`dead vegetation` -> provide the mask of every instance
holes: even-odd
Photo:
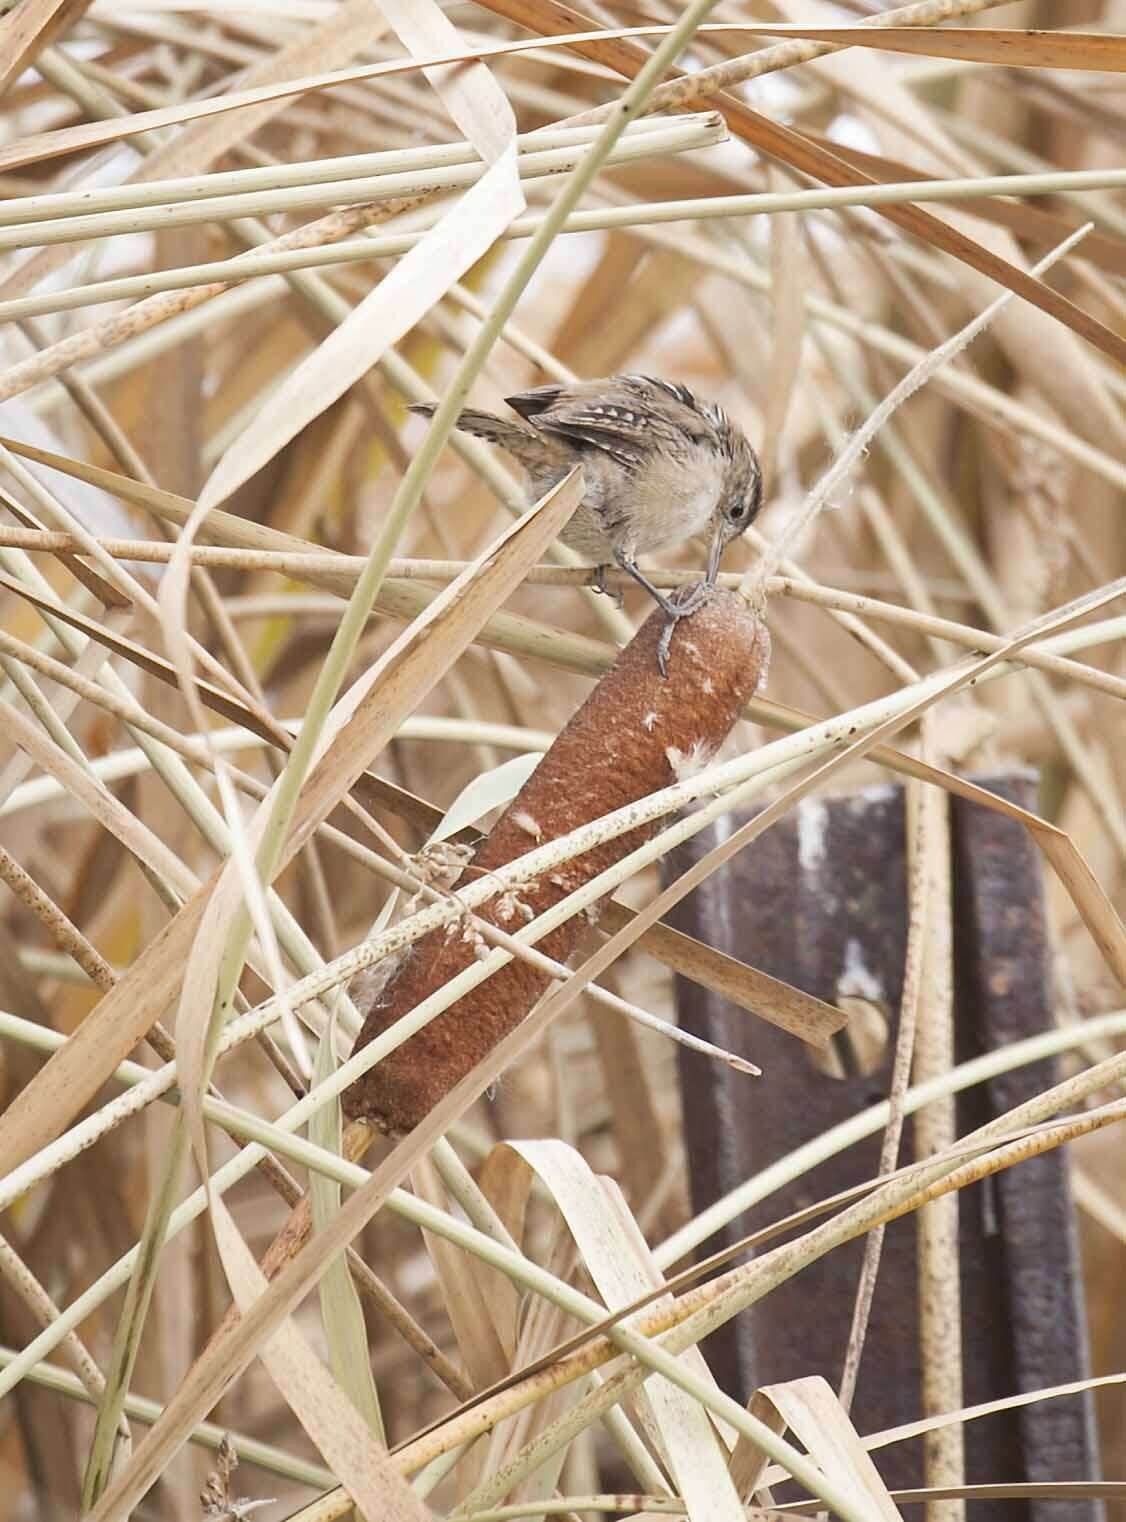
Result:
[[[863,0],[598,1],[262,0],[252,5],[23,0],[0,7],[0,469],[0,1083],[0,1390],[1,1518],[146,1517],[380,1518],[651,1514],[734,1519],[785,1471],[845,1522],[898,1514],[846,1411],[867,1325],[861,1296],[845,1368],[738,1405],[710,1376],[695,1344],[825,1254],[910,1212],[923,1222],[928,1395],[929,1522],[963,1516],[957,1284],[942,1275],[956,1190],[1070,1141],[1106,1476],[1123,1472],[1122,1177],[1123,983],[1126,406],[1124,0],[927,0],[895,10]],[[661,890],[659,863],[674,845],[733,808],[766,807],[702,860],[693,883],[717,871],[797,801],[906,776],[913,842],[906,981],[881,1184],[741,1263],[678,1278],[692,1222],[673,1051],[673,968],[811,1043],[826,1040],[834,1011],[656,922],[691,881]],[[773,649],[766,686],[726,669],[744,713],[719,756],[668,746],[640,675],[616,721],[655,750],[645,788],[597,790],[619,760],[583,742],[508,817],[539,878],[498,848],[458,881],[467,857],[649,612],[632,583],[618,609],[554,541],[580,486],[564,482],[531,515],[503,457],[449,428],[466,395],[485,408],[532,383],[628,371],[653,372],[719,400],[759,448],[768,485],[763,517],[726,557],[727,584],[765,611]],[[1038,813],[1017,816],[1045,857],[1064,1083],[970,1142],[952,1127],[953,1080],[914,1133],[925,1165],[899,1145],[908,1085],[950,1072],[951,975],[945,808],[970,773],[1029,765],[1040,773]],[[549,990],[524,1024],[506,1017],[434,1083],[399,1141],[343,1128],[340,1094],[388,1075],[475,980],[479,1006]],[[358,977],[383,979],[410,948],[468,936],[469,951],[421,982],[356,1053]],[[618,900],[554,981],[529,947],[566,926],[612,892]],[[657,558],[661,586],[698,577],[703,548]],[[558,820],[568,775],[594,804]]]

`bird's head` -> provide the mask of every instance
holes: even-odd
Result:
[[[708,568],[708,581],[714,582],[723,552],[728,543],[742,535],[757,515],[762,505],[763,483],[761,468],[756,454],[742,430],[717,406],[708,406],[706,410],[715,428],[717,444],[724,462],[722,485],[717,505]]]

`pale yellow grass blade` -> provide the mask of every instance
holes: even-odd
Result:
[[[4,94],[41,49],[47,46],[57,33],[77,20],[89,6],[91,0],[23,0],[22,4],[10,11],[0,21],[0,95]]]
[[[581,1155],[557,1140],[509,1143],[547,1185],[574,1238],[581,1257],[609,1309],[616,1309],[648,1293],[662,1281],[636,1223],[613,1181],[597,1178]],[[705,1411],[684,1392],[657,1378],[649,1383],[639,1405],[647,1413],[677,1486],[695,1522],[726,1517],[743,1522],[742,1508],[727,1468],[727,1455]],[[499,1476],[473,1498],[474,1509],[500,1499],[505,1492]],[[684,1355],[694,1372],[710,1381],[711,1377],[698,1348]]]
[[[391,1522],[426,1522],[432,1515],[389,1461],[386,1453],[291,1321],[287,1319],[256,1351],[304,1427],[365,1516]],[[240,1308],[245,1312],[267,1291],[268,1283],[244,1241],[221,1196],[213,1196],[212,1217],[224,1263]],[[104,1506],[94,1515],[107,1514]]]
[[[431,70],[428,76],[490,168],[483,178],[449,211],[287,379],[219,462],[200,495],[200,513],[220,502],[258,470],[292,438],[376,364],[383,353],[407,333],[485,253],[526,204],[516,162],[516,123],[510,104],[483,64],[448,73]],[[383,10],[415,52],[431,53],[440,42],[457,45],[458,35],[433,0],[387,0]]]
[[[756,1394],[769,1402],[825,1473],[832,1476],[842,1487],[854,1493],[858,1504],[872,1509],[887,1522],[901,1522],[900,1514],[878,1472],[832,1388],[823,1377],[815,1376],[763,1387]],[[733,1463],[743,1463],[743,1457],[737,1448]]]

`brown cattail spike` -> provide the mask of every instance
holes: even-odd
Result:
[[[672,784],[686,765],[705,762],[721,745],[765,673],[770,643],[765,627],[737,594],[716,589],[699,611],[678,624],[672,641],[667,680],[659,674],[656,656],[666,617],[656,609],[573,717],[478,850],[467,872],[475,876],[509,863],[543,843]],[[547,975],[515,959],[436,1018],[355,1083],[344,1095],[345,1112],[395,1134],[408,1131],[529,1012],[549,982]],[[355,1048],[359,1050],[476,959],[476,937],[467,925],[455,922],[418,940],[382,988],[368,993],[370,1004]],[[602,844],[521,888],[496,895],[475,912],[511,934],[637,847],[657,827],[650,824]],[[543,939],[542,950],[560,962],[571,956],[586,926],[581,914]]]

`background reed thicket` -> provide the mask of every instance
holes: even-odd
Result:
[[[1123,606],[1113,583],[1126,572],[1124,0],[932,0],[895,10],[877,0],[588,1],[576,11],[552,0],[20,0],[0,6],[0,700],[0,1162],[2,1166],[0,1520],[94,1515],[187,1519],[272,1497],[256,1517],[345,1515],[342,1481],[368,1517],[595,1514],[610,1490],[701,1519],[737,1515],[754,1419],[738,1424],[700,1362],[606,1413],[563,1358],[493,1401],[500,1425],[471,1443],[457,1408],[684,1264],[659,1248],[691,1220],[673,1041],[623,1015],[619,1001],[675,1022],[672,972],[640,947],[621,954],[600,981],[620,1007],[582,993],[429,1148],[381,1141],[361,1165],[341,1159],[337,1100],[296,1124],[278,1119],[347,1058],[357,1025],[343,954],[443,898],[447,859],[424,845],[436,819],[477,779],[452,827],[488,823],[648,609],[632,587],[621,610],[589,591],[565,550],[541,554],[525,535],[448,591],[524,501],[507,459],[406,413],[408,402],[467,394],[485,408],[532,384],[637,370],[674,379],[723,404],[761,450],[767,509],[724,566],[737,582],[771,541],[791,557],[768,584],[769,682],[717,764],[780,741],[787,705],[819,720],[865,708],[863,729],[906,710],[920,678],[950,675],[1079,596],[1097,602],[999,679],[942,694],[887,742],[944,773],[1035,767],[1045,844],[1063,1073],[1075,1076],[1071,1162],[1096,1377],[1123,1369],[1126,1208],[1118,1118],[1126,770]],[[941,1073],[950,1012],[942,775],[912,786],[909,1010],[925,1037],[915,1073]],[[353,1250],[235,1346],[211,1335],[264,1288],[253,1269],[310,1179],[320,1233],[374,1167],[402,1188],[350,1233]],[[781,1450],[833,1510],[853,1520],[896,1510],[849,1434],[846,1404],[797,1390]],[[961,1483],[955,1340],[925,1335],[930,1386],[956,1418],[928,1441],[928,1485]],[[836,752],[829,736],[787,771],[742,774],[740,803],[775,801]],[[1113,1382],[1096,1392],[1105,1475],[1124,1473],[1126,1405]],[[856,754],[816,781],[822,797],[889,777],[883,763]],[[352,747],[333,701],[379,663]],[[219,1041],[226,1022],[277,996],[255,1041]],[[859,442],[864,419],[917,366],[918,389]],[[637,907],[657,889],[659,846],[620,890]],[[946,357],[933,352],[1008,291],[983,332]],[[205,1169],[236,1181],[173,1221]],[[813,515],[802,504],[852,440],[853,456]],[[922,1262],[948,1315],[958,1311],[939,1251]],[[424,641],[395,645],[440,592],[448,599]],[[645,65],[679,25],[683,75]],[[958,1141],[942,1101],[924,1135],[940,1155]],[[657,557],[663,572],[703,566],[701,546]],[[1028,269],[1085,225],[1086,234],[1037,280]],[[148,1074],[175,1057],[179,1078],[159,1103]],[[880,1358],[859,1314],[849,1358]],[[955,1183],[1012,1156],[976,1151]],[[212,917],[190,918],[224,862]],[[959,1522],[957,1499],[930,1502],[931,1522]],[[659,1356],[641,1342],[604,1379]],[[349,788],[364,768],[403,794]],[[329,964],[312,1000],[285,991]],[[235,1472],[213,1452],[224,1430],[241,1457]],[[258,1168],[230,1162],[249,1138],[260,1145]],[[756,1297],[789,1271],[768,1260]]]

